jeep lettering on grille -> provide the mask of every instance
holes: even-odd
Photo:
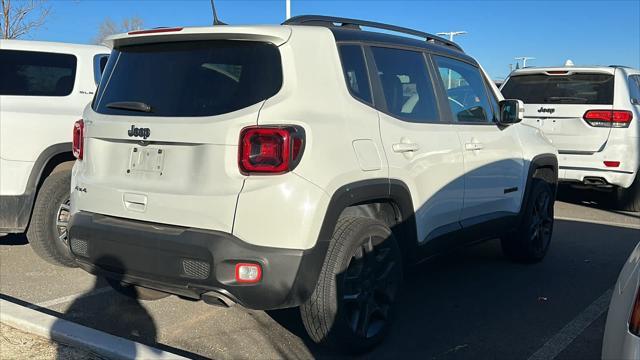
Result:
[[[150,129],[148,128],[136,128],[135,125],[132,125],[130,130],[128,130],[128,136],[133,137],[142,137],[143,139],[147,139],[150,135]]]

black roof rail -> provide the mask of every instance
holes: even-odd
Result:
[[[382,23],[370,21],[347,18],[329,16],[315,15],[302,15],[293,17],[282,23],[282,25],[310,25],[332,27],[341,27],[350,29],[361,30],[361,26],[386,30],[410,35],[422,38],[429,42],[452,47],[460,51],[463,51],[459,45],[453,42],[436,35],[408,28]]]

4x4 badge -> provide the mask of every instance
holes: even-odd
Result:
[[[150,135],[150,129],[148,128],[136,128],[135,125],[132,125],[130,130],[128,130],[128,136],[133,137],[142,137],[143,139],[147,139]]]
[[[556,110],[552,108],[548,108],[540,107],[537,111],[540,113],[546,113],[553,114],[555,111]]]

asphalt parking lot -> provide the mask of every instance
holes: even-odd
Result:
[[[640,215],[607,210],[598,194],[568,193],[556,205],[556,222],[550,252],[542,263],[533,265],[513,264],[502,257],[498,241],[483,243],[414,267],[406,276],[395,326],[385,342],[365,357],[388,358],[400,356],[416,356],[427,359],[599,359],[610,291],[625,260],[640,238]],[[253,311],[237,307],[225,309],[171,297],[151,302],[139,302],[118,295],[103,282],[80,270],[54,267],[37,258],[28,245],[25,236],[10,235],[0,239],[0,292],[2,297],[35,307],[69,320],[117,335],[192,357],[209,357],[218,359],[255,358],[326,358],[338,355],[314,345],[305,334],[297,310]]]

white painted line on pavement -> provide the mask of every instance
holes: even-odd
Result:
[[[86,293],[79,293],[58,298],[46,301],[40,303],[27,305],[30,309],[45,308],[73,301],[80,298],[84,298],[93,296],[105,293],[110,291],[113,289],[110,287],[102,287],[104,288],[99,288]]]
[[[591,223],[602,225],[616,226],[621,227],[636,229],[640,229],[640,224],[624,223],[604,221],[590,219],[576,218],[569,217],[555,216],[554,219],[559,220],[571,221]]]
[[[533,354],[527,360],[552,360],[568,346],[589,326],[603,314],[606,312],[612,295],[613,288],[610,288],[592,303],[576,317],[564,327]]]
[[[103,357],[110,359],[187,359],[182,356],[116,336],[28,308],[0,298],[0,322],[21,330],[72,346],[89,350]]]

